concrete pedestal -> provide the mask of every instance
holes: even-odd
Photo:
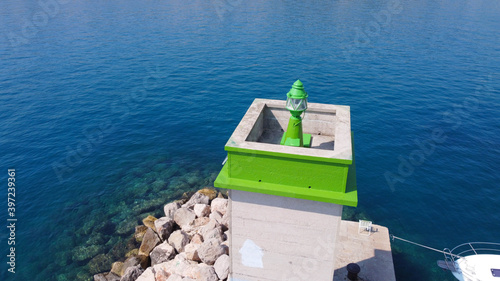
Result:
[[[361,271],[358,276],[358,281],[396,281],[393,263],[389,233],[389,231],[385,226],[375,225],[372,226],[372,232],[370,236],[364,235],[359,233],[359,222],[345,221],[341,221],[339,235],[336,242],[336,250],[335,273],[333,281],[348,281],[347,276],[347,271],[346,266],[350,263],[356,263],[361,267]]]
[[[285,108],[285,101],[257,99],[251,105],[225,146],[228,156],[222,169],[214,183],[216,187],[229,189],[231,219],[230,226],[231,277],[233,281],[332,281],[334,273],[335,247],[341,219],[342,205],[356,206],[358,202],[356,184],[355,161],[350,119],[350,108],[345,106],[309,103],[306,116],[303,120],[303,133],[312,135],[311,148],[279,145],[291,114]]]
[[[332,281],[334,272],[335,252],[335,246],[341,221],[342,205],[242,191],[236,190],[230,190],[229,194],[230,200],[229,210],[231,214],[230,229],[230,256],[232,261],[231,270],[231,280],[236,281],[280,280],[287,281]]]

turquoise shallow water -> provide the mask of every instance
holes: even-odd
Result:
[[[352,129],[355,135],[359,207],[346,212],[349,218],[367,218],[388,227],[392,233],[437,248],[451,247],[467,241],[497,241],[500,228],[499,194],[500,76],[500,4],[496,1],[317,1],[313,3],[296,1],[6,1],[0,3],[1,36],[0,41],[0,161],[3,203],[7,197],[7,169],[16,168],[16,275],[7,272],[8,230],[0,231],[0,280],[88,280],[92,274],[130,247],[129,238],[134,225],[147,215],[160,213],[159,206],[189,190],[211,185],[225,155],[223,146],[254,98],[284,99],[292,83],[299,77],[304,83],[311,102],[351,105]],[[452,280],[451,275],[442,272],[434,265],[440,254],[394,242],[393,252],[398,280]],[[0,218],[6,225],[7,206],[4,202]]]

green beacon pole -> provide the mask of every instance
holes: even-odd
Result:
[[[308,95],[305,91],[302,82],[298,79],[292,86],[291,90],[287,94],[287,99],[285,108],[289,110],[291,114],[286,132],[284,134],[281,141],[281,145],[293,146],[300,147],[310,147],[311,143],[311,134],[303,134],[302,124],[302,120],[301,116],[303,112],[307,109],[307,99]]]

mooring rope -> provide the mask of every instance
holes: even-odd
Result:
[[[448,255],[456,257],[461,258],[461,256],[454,254],[450,253],[452,252],[447,252],[443,250],[439,250],[431,247],[414,242],[398,237],[394,235],[390,234],[390,237],[393,242],[395,238],[396,239],[412,244],[428,249],[434,251]]]

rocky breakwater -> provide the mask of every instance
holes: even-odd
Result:
[[[137,226],[134,236],[137,241],[141,243],[139,248],[128,252],[126,260],[113,263],[110,272],[93,275],[95,281],[189,281],[193,280],[202,281],[212,281],[227,280],[229,271],[229,263],[228,231],[229,215],[227,211],[228,199],[223,197],[220,192],[218,197],[214,198],[217,193],[213,190],[204,189],[197,192],[188,200],[171,202],[164,206],[164,217],[158,218],[149,216],[143,220],[143,225]]]

